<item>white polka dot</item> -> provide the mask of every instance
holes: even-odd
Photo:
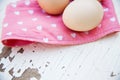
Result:
[[[20,12],[19,11],[15,11],[14,14],[16,15],[20,15]]]
[[[29,0],[25,0],[25,5],[28,6],[30,5],[30,1]]]
[[[37,21],[39,19],[35,18],[32,18],[32,21]]]
[[[2,26],[4,27],[8,27],[8,23],[6,23]]]
[[[63,36],[60,35],[58,36],[57,37],[58,40],[63,40]]]
[[[57,24],[51,24],[51,27],[57,27]]]
[[[17,5],[16,3],[12,3],[11,5],[14,9],[15,7],[16,9]]]
[[[74,38],[76,38],[76,33],[71,33],[71,36]]]
[[[100,24],[99,23],[98,28],[101,28],[102,25]]]
[[[49,41],[48,38],[43,38],[43,41],[47,43]]]
[[[22,31],[26,32],[27,30],[27,28],[22,28]]]
[[[6,33],[7,36],[11,36],[12,34],[12,32],[10,32]]]
[[[109,10],[109,8],[104,8],[104,12],[108,12]]]
[[[47,18],[51,18],[51,16],[46,16]]]
[[[87,31],[83,32],[88,35],[90,33]]]
[[[40,25],[35,28],[38,30],[42,30],[42,25],[41,27]]]
[[[22,21],[18,21],[17,24],[22,25],[24,23]]]
[[[109,19],[111,20],[109,21],[115,22],[116,21],[115,17],[113,17]]]
[[[34,12],[34,10],[28,10],[29,15],[30,14],[33,14]]]

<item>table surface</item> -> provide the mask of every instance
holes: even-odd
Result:
[[[61,46],[51,45],[36,43],[30,45],[19,47],[9,48],[11,47],[6,47],[1,44],[0,45],[1,52],[0,57],[0,80],[120,80],[120,34],[119,32],[107,36],[97,41],[81,45],[71,46]],[[6,5],[11,1],[16,1],[14,0],[0,0],[0,31],[2,26],[2,24],[1,24],[4,17],[5,9]],[[119,21],[120,23],[120,0],[113,0],[113,1],[115,8]]]

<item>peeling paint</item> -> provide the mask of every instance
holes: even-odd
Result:
[[[31,51],[34,53],[35,51],[36,50]]]
[[[26,69],[20,77],[13,77],[12,80],[29,80],[34,77],[35,78],[37,79],[35,80],[40,80],[41,76],[38,72],[38,70],[37,69],[33,69],[30,68]]]
[[[45,63],[50,64],[50,62],[48,61]]]
[[[9,70],[9,73],[12,77],[14,72],[13,69],[15,68],[13,68]]]
[[[33,60],[30,60],[30,64],[32,61]]]
[[[4,69],[1,68],[5,65],[2,63],[0,65],[0,72],[4,72],[5,71],[5,67]]]
[[[21,53],[21,55],[24,51],[23,47],[22,49],[21,47],[17,52],[17,53]]]
[[[10,62],[12,62],[12,60],[13,60],[15,56],[11,57],[9,57]]]
[[[11,47],[6,47],[5,45],[2,49],[2,53],[0,55],[0,59],[3,58],[7,58],[10,54],[12,51],[11,52]]]
[[[112,71],[110,76],[113,77],[118,76],[113,72]]]
[[[20,69],[16,72],[20,73],[21,71],[21,69]]]

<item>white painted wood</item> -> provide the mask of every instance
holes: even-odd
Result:
[[[11,57],[15,56],[12,62],[9,61],[9,58],[2,58],[0,63],[4,63],[3,69],[4,68],[6,68],[4,73],[1,73],[0,71],[0,75],[6,75],[7,80],[11,80],[12,76],[8,73],[11,68],[14,68],[14,73],[12,74],[16,77],[18,77],[29,67],[38,69],[40,74],[41,74],[41,79],[39,80],[120,80],[120,33],[118,32],[119,33],[112,34],[104,38],[94,42],[86,44],[73,46],[61,46],[51,45],[41,44],[37,43],[26,46],[23,46],[24,52],[23,54],[17,53],[17,52],[21,47],[12,48],[12,53],[10,54],[10,58]],[[120,22],[120,1],[118,0],[113,0],[118,17],[118,18]],[[19,73],[16,72],[20,69],[21,69],[21,72]],[[0,15],[4,15],[4,13],[0,14]],[[4,10],[0,7],[1,8],[0,10]],[[30,60],[32,60],[31,64],[30,61]],[[0,46],[1,48],[3,45]],[[34,79],[33,77],[31,80]],[[1,23],[0,25],[1,27]],[[112,77],[111,75],[112,73]]]

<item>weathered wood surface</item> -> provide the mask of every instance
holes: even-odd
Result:
[[[50,45],[35,43],[27,46],[11,48],[9,47],[4,47],[1,43],[0,50],[1,48],[0,61],[0,80],[120,80],[120,33],[115,33],[106,37],[95,42],[90,43],[82,45],[70,46],[62,46]],[[4,16],[4,10],[5,4],[9,3],[10,0],[1,0],[4,2],[4,6],[1,2],[0,5],[0,6],[3,5],[0,8],[1,13],[0,14],[2,16],[0,19],[0,26],[1,28],[1,23]],[[116,11],[118,15],[119,20],[120,18],[120,1],[118,0],[113,0],[113,1],[115,5]]]

